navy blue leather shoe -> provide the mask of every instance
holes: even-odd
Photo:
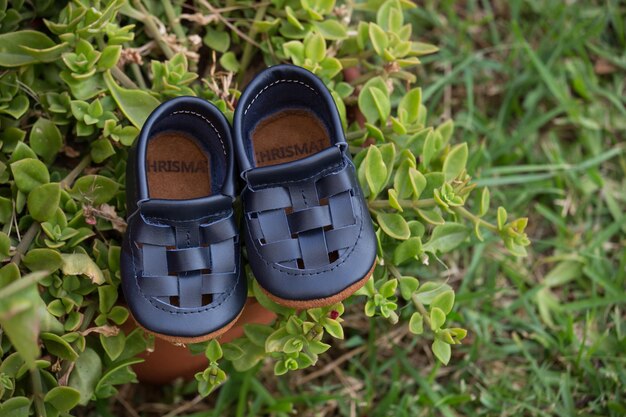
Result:
[[[309,308],[330,305],[342,300],[364,285],[374,269],[376,256],[376,240],[371,220],[349,153],[337,108],[330,93],[320,79],[305,69],[290,65],[278,65],[261,72],[248,86],[238,102],[234,120],[235,146],[245,187],[242,193],[244,206],[245,234],[248,259],[252,270],[261,287],[275,302],[295,308]]]
[[[233,324],[241,313],[247,296],[246,278],[241,274],[238,229],[233,210],[235,191],[234,157],[229,124],[221,112],[205,100],[191,97],[180,97],[160,105],[147,120],[130,153],[127,170],[127,227],[121,257],[123,291],[131,313],[139,325],[158,336],[173,342],[190,343],[203,341],[219,336]]]

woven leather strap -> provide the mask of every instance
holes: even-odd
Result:
[[[170,297],[178,297],[180,307],[190,308],[203,306],[202,296],[224,293],[232,286],[235,279],[236,262],[233,241],[238,233],[232,212],[228,217],[205,224],[194,222],[171,222],[165,224],[148,221],[142,216],[135,216],[139,224],[134,225],[133,238],[140,254],[142,270],[138,278],[142,292],[148,296],[155,297],[170,304]]]
[[[276,263],[293,268],[308,269],[318,268],[330,263],[346,249],[354,244],[359,228],[354,212],[353,196],[355,187],[353,171],[346,165],[340,171],[326,175],[317,180],[299,182],[286,186],[275,186],[254,191],[247,189],[245,197],[245,209],[251,236],[258,241],[260,254],[267,262]]]

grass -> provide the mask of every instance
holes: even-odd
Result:
[[[351,306],[346,313],[347,336],[314,370],[276,379],[270,369],[260,368],[244,374],[231,373],[232,377],[208,402],[193,401],[191,388],[181,383],[151,397],[130,386],[121,394],[130,402],[143,403],[143,415],[242,416],[274,415],[333,416],[626,416],[626,209],[626,6],[618,1],[467,1],[428,1],[410,15],[420,38],[440,46],[441,52],[425,61],[419,73],[430,112],[454,117],[458,125],[455,135],[469,141],[471,152],[469,167],[478,184],[492,187],[492,206],[502,203],[515,215],[529,214],[529,234],[534,242],[527,258],[514,260],[493,242],[473,243],[445,261],[448,266],[414,271],[420,279],[445,279],[458,290],[455,320],[470,331],[463,347],[454,350],[449,367],[438,366],[426,348],[428,341],[409,335],[405,329],[392,329],[382,321],[368,321],[362,314],[362,305]]]

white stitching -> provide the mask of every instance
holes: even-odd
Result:
[[[218,130],[207,118],[200,114],[192,111],[184,110],[180,110],[172,113],[171,114],[171,115],[182,114],[190,114],[201,118],[207,123],[211,126],[217,135],[223,150],[224,155],[226,156],[227,154],[226,152],[224,143],[220,134]]]
[[[244,116],[248,111],[250,107],[260,95],[268,89],[268,88],[283,82],[293,83],[297,83],[302,85],[308,88],[316,94],[318,94],[316,90],[307,84],[301,81],[297,80],[295,80],[282,79],[274,82],[265,86],[264,88],[259,91],[250,103],[249,103],[244,112]]]

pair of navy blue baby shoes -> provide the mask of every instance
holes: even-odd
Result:
[[[240,230],[233,206],[240,187],[243,210],[241,234],[245,236],[248,263],[261,288],[275,302],[292,308],[303,309],[331,305],[344,299],[364,285],[372,273],[376,257],[376,239],[366,204],[351,159],[338,112],[330,93],[320,79],[305,69],[290,65],[278,65],[264,70],[248,85],[237,104],[232,128],[221,112],[207,101],[193,97],[180,97],[163,103],[148,118],[129,156],[127,172],[127,201],[128,225],[122,249],[122,281],[125,298],[136,321],[148,331],[172,342],[189,343],[205,341],[219,336],[231,327],[242,312],[247,296],[247,280],[242,271]],[[237,175],[242,178],[243,186],[238,186]]]

